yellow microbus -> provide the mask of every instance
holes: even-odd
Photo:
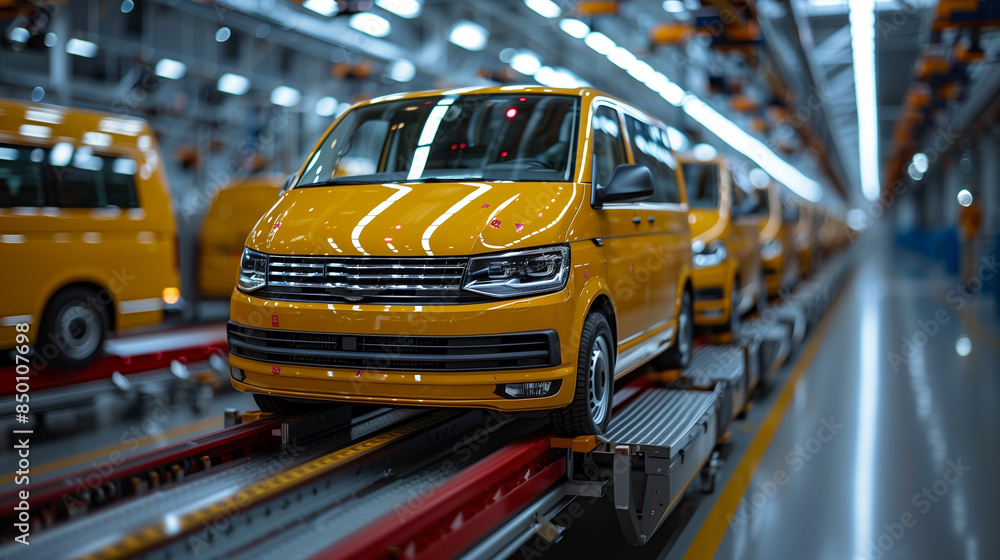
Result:
[[[681,160],[681,168],[690,207],[692,238],[695,325],[729,332],[737,330],[741,316],[753,307],[766,305],[766,289],[762,275],[759,233],[764,216],[757,214],[758,198],[745,173],[734,168],[728,159],[720,156],[707,160],[687,158]]]
[[[259,219],[277,200],[284,177],[262,173],[238,179],[218,191],[205,215],[198,246],[198,281],[199,293],[206,297],[229,297],[236,285],[240,261],[247,237]]]
[[[181,304],[176,257],[176,228],[163,166],[151,128],[145,121],[114,115],[0,99],[0,257],[5,271],[0,280],[0,348],[13,348],[18,324],[30,324],[30,338],[40,359],[71,367],[85,365],[98,356],[107,333],[160,323],[165,309]]]
[[[692,340],[689,225],[665,126],[633,107],[594,90],[509,86],[395,95],[356,105],[333,125],[305,161],[294,184],[250,233],[232,300],[229,339],[234,387],[253,393],[263,410],[294,411],[296,399],[443,407],[480,407],[511,411],[549,410],[556,430],[567,435],[601,433],[610,421],[613,380],[654,359],[662,366],[681,367],[690,359]]]

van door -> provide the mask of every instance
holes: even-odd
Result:
[[[617,337],[619,353],[635,344],[649,325],[648,303],[649,273],[642,269],[640,255],[643,245],[642,234],[651,230],[639,205],[634,203],[608,203],[599,212],[608,280],[617,315]],[[614,169],[619,165],[629,163],[621,118],[617,110],[607,105],[598,105],[594,110],[592,122],[593,132],[593,156],[592,181],[594,188],[607,185]]]
[[[643,227],[646,231],[641,252],[640,264],[649,274],[649,299],[650,327],[665,334],[668,342],[674,330],[678,312],[680,289],[679,283],[685,260],[689,256],[690,232],[686,209],[682,206],[676,171],[677,163],[668,147],[666,131],[629,115],[625,115],[629,141],[635,163],[647,166],[652,173],[655,187],[654,196],[640,204]]]

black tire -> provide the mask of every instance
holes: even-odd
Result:
[[[685,290],[682,298],[680,314],[678,318],[678,334],[675,344],[662,353],[654,359],[652,365],[658,370],[675,369],[685,369],[690,363],[693,350],[694,328],[692,295],[689,290]]]
[[[720,331],[724,333],[730,333],[735,334],[739,332],[741,323],[741,317],[739,309],[739,297],[740,293],[739,284],[739,277],[733,280],[733,286],[730,295],[730,315],[728,323],[720,327]]]
[[[551,411],[550,418],[556,432],[561,436],[570,437],[603,433],[610,422],[614,380],[615,346],[608,320],[602,313],[592,313],[586,319],[582,330],[573,400],[566,408]]]
[[[768,306],[768,290],[763,272],[759,276],[758,283],[759,281],[757,297],[755,304],[755,310],[758,315],[762,317]]]
[[[97,291],[83,287],[72,287],[59,292],[49,302],[43,314],[36,350],[41,356],[46,357],[51,354],[50,347],[56,350],[51,362],[57,365],[69,368],[79,368],[92,363],[101,353],[110,323],[106,310],[100,303]]]
[[[269,395],[259,394],[252,394],[257,405],[262,412],[280,414],[293,414],[301,411],[306,407],[299,406],[283,398]]]
[[[700,473],[700,492],[704,494],[712,494],[715,488],[716,476],[710,471],[708,467],[703,467]]]

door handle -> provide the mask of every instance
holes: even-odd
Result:
[[[651,224],[655,222],[655,216],[651,215],[650,215],[647,217],[647,221]]]
[[[641,218],[637,216],[635,216],[632,218],[632,222],[637,225],[639,225],[641,222]]]

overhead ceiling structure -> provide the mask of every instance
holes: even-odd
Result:
[[[884,154],[904,94],[921,30],[927,28],[930,0],[775,0],[630,0],[597,2],[561,0],[501,0],[457,2],[446,0],[155,0],[145,3],[84,1],[48,5],[53,24],[7,65],[13,88],[36,82],[57,101],[100,106],[123,95],[146,75],[169,81],[136,104],[155,120],[165,101],[208,121],[241,122],[237,107],[278,107],[305,117],[299,135],[306,139],[350,102],[403,90],[533,82],[554,86],[592,85],[635,103],[683,132],[692,142],[710,141],[747,157],[802,197],[840,209],[859,204],[864,185],[872,196],[872,168]],[[857,32],[852,30],[849,8],[863,9],[869,1],[873,16],[859,23],[867,31],[869,71],[877,68],[878,79],[856,88]],[[904,15],[889,31],[875,27],[881,17]],[[176,94],[206,103],[178,105]],[[49,72],[39,57],[49,47]],[[291,159],[308,146],[300,140]],[[41,44],[51,35],[58,37],[51,47]],[[76,17],[90,13],[102,13],[102,18]],[[859,118],[859,100],[868,100]]]

